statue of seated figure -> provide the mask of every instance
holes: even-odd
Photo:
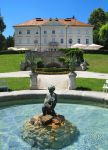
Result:
[[[54,109],[56,105],[57,101],[57,96],[55,92],[54,94],[55,86],[51,86],[49,87],[48,88],[49,92],[46,96],[44,102],[44,106],[42,107],[42,111],[44,116],[48,114],[49,115],[56,116],[55,110]]]

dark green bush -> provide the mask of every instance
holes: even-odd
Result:
[[[37,71],[44,72],[54,72],[52,73],[56,72],[54,73],[59,72],[68,72],[70,70],[67,68],[37,68]]]
[[[56,63],[57,62],[53,62],[48,64],[45,66],[48,68],[60,68],[60,64]]]
[[[43,68],[44,66],[42,59],[41,61],[40,59],[37,63],[37,68]]]

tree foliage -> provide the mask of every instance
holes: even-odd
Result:
[[[94,25],[94,29],[98,30],[104,23],[105,25],[106,19],[106,15],[103,9],[101,8],[97,8],[99,9],[95,9],[91,14],[88,20],[88,22],[92,25]]]
[[[6,40],[3,34],[2,33],[6,27],[6,26],[3,20],[3,17],[0,16],[0,50],[4,50],[6,47]]]
[[[1,34],[0,35],[0,50],[5,50],[6,48],[6,41],[5,37]]]
[[[74,72],[72,71],[74,71],[76,66],[80,66],[80,65],[83,61],[84,63],[83,52],[81,49],[77,48],[68,48],[64,49],[60,49],[60,51],[64,52],[64,56],[60,57],[59,60],[64,63],[68,68],[69,66],[70,71]]]
[[[106,23],[108,23],[108,12],[105,13],[106,17]]]
[[[106,12],[101,8],[97,8],[99,9],[95,9],[91,14],[88,20],[88,22],[94,26],[93,35],[93,42],[97,44],[101,44],[105,46],[108,44],[106,44],[107,38],[106,36],[107,32],[106,34],[107,30],[106,32],[104,28],[103,30],[103,26],[107,23],[108,23],[108,12]],[[105,32],[104,34],[102,33]],[[103,37],[103,41],[102,39]]]
[[[1,33],[5,30],[6,26],[3,20],[3,17],[0,16],[0,33],[3,34]]]
[[[104,25],[100,28],[99,33],[99,37],[101,41],[104,45],[104,46],[108,48],[108,23]]]
[[[12,36],[8,36],[6,39],[6,47],[8,48],[9,47],[13,47],[14,45],[14,38]]]

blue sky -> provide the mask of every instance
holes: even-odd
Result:
[[[74,15],[76,18],[77,19],[83,22],[88,22],[88,19],[90,15],[93,10],[98,8],[102,8],[103,10],[108,12],[108,0],[0,0],[0,7],[2,16],[4,17],[4,21],[7,27],[3,34],[6,36],[13,35],[14,33],[13,25],[15,25],[37,17],[46,18],[64,18],[71,17]]]

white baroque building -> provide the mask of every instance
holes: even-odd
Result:
[[[49,18],[49,19],[36,18],[31,20],[14,26],[15,32],[15,37],[14,35],[15,43],[15,47],[19,48],[23,48],[23,47],[31,49],[34,49],[38,51],[55,51],[59,48],[69,48],[73,45],[77,43],[86,44],[92,44],[93,42],[93,37],[92,30],[93,32],[93,27],[92,25],[81,22],[73,18],[60,19],[56,18],[56,19]]]

